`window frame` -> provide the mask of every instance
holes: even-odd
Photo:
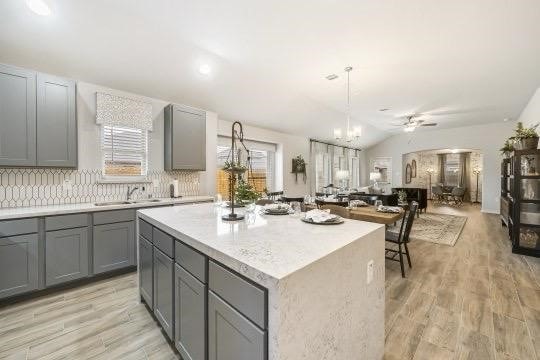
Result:
[[[148,130],[124,126],[110,125],[102,124],[100,131],[101,166],[102,170],[102,178],[100,182],[105,183],[134,183],[147,182],[148,169],[149,165],[149,137]],[[141,174],[137,175],[115,174],[106,174],[106,155],[109,154],[114,158],[114,137],[112,135],[115,128],[126,129],[133,131],[139,131],[143,142],[142,151],[131,150],[123,151],[123,153],[134,154],[139,154],[142,156],[141,167]],[[107,128],[111,128],[112,133],[111,134],[112,140],[111,148],[107,147],[106,148],[105,139]]]

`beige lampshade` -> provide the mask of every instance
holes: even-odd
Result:
[[[378,172],[371,172],[370,175],[370,180],[373,181],[377,181],[381,180],[381,174]]]

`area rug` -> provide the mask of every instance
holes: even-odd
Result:
[[[460,235],[466,223],[467,217],[432,213],[422,213],[419,218],[415,218],[410,235],[410,241],[419,240],[451,246],[454,246]],[[388,227],[388,231],[398,234],[400,229],[401,222],[399,222],[394,226]]]

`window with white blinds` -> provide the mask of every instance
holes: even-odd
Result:
[[[133,177],[138,176],[145,176],[147,171],[148,143],[146,130],[125,127],[102,125],[102,132],[103,175],[108,176]]]

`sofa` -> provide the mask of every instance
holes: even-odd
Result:
[[[397,195],[398,192],[403,191],[407,192],[407,202],[409,203],[413,201],[417,201],[419,205],[418,209],[420,213],[423,210],[425,213],[427,209],[427,189],[423,188],[401,187],[403,188],[392,188],[392,193]]]

